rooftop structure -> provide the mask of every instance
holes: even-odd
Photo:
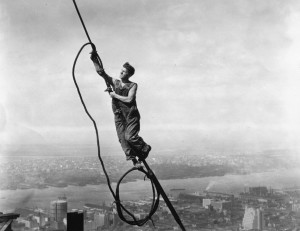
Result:
[[[14,219],[18,218],[20,215],[15,213],[11,213],[3,214],[1,212],[0,217],[0,231],[12,231],[11,227],[11,223],[12,223]]]

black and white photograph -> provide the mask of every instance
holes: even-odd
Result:
[[[300,231],[300,1],[290,0],[107,0],[2,0],[0,5],[0,231],[254,231]]]

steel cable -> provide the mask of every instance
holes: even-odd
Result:
[[[75,75],[75,69],[78,58],[84,47],[88,45],[95,47],[92,43],[88,42],[90,43],[86,43],[82,46],[77,54],[73,64],[72,72],[73,80],[75,85],[82,104],[86,113],[92,122],[95,130],[96,135],[97,149],[98,157],[100,162],[107,181],[107,184],[112,195],[115,201],[116,206],[118,214],[121,220],[131,225],[142,226],[150,220],[152,221],[152,217],[158,208],[160,194],[156,188],[150,174],[142,168],[138,168],[134,167],[127,171],[120,179],[117,183],[116,192],[112,189],[110,179],[107,172],[103,161],[101,156],[100,147],[99,135],[98,128],[96,122],[89,112],[86,106],[79,88]],[[145,174],[149,178],[151,182],[153,195],[152,205],[149,214],[143,219],[137,220],[133,214],[124,207],[120,200],[119,186],[120,186],[122,180],[131,172],[136,170],[141,172]],[[126,219],[122,211],[125,211],[133,220]],[[99,61],[101,57],[97,54]]]

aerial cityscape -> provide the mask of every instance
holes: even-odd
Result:
[[[187,230],[298,230],[300,226],[300,188],[298,170],[299,161],[292,151],[282,150],[264,152],[248,155],[236,154],[232,155],[226,154],[209,153],[197,156],[187,154],[170,156],[166,155],[154,155],[148,161],[163,186],[170,200]],[[1,163],[1,201],[2,213],[16,213],[20,215],[12,224],[12,230],[42,230],[46,231],[61,230],[71,230],[70,227],[82,226],[84,231],[111,230],[180,230],[162,197],[157,211],[145,225],[141,227],[128,225],[119,219],[114,202],[107,189],[99,192],[96,188],[107,188],[104,176],[97,158],[92,156],[78,157],[65,156],[59,157],[37,157],[21,158],[14,160],[8,159]],[[134,215],[138,219],[144,218],[150,211],[153,198],[149,184],[139,172],[133,172],[122,182],[123,186],[122,202]],[[114,186],[123,173],[131,167],[130,163],[125,164],[118,156],[105,156],[104,160]],[[83,190],[80,198],[73,192]],[[89,198],[89,190],[93,191],[94,195]],[[137,185],[135,189],[131,189],[133,185]],[[278,176],[280,172],[285,176]],[[181,182],[190,182],[185,185]],[[273,174],[275,178],[269,178]],[[19,196],[24,195],[25,199]],[[32,195],[28,196],[31,191]]]

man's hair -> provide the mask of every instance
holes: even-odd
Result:
[[[135,70],[133,66],[131,66],[127,61],[123,66],[125,69],[126,67],[126,71],[127,70],[129,75],[132,76],[135,72]]]

